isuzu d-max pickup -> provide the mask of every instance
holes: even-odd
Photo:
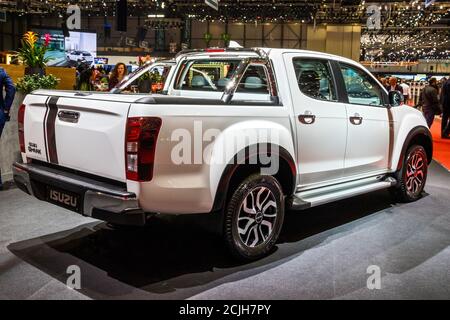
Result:
[[[428,165],[432,158],[432,139],[422,114],[413,108],[401,104],[401,95],[396,91],[388,93],[366,69],[354,61],[329,54],[289,49],[216,49],[185,52],[179,55],[167,78],[165,94],[146,94],[77,92],[39,90],[27,95],[19,111],[19,136],[23,162],[14,164],[14,180],[22,190],[38,198],[81,214],[118,224],[144,224],[149,216],[156,214],[219,214],[225,242],[236,257],[244,259],[256,259],[269,253],[277,241],[286,209],[301,210],[380,189],[390,189],[401,201],[414,201],[420,198],[426,182]]]

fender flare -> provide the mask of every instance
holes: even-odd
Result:
[[[260,144],[251,145],[240,151],[233,158],[226,166],[221,176],[217,189],[213,205],[212,212],[216,212],[220,210],[224,207],[227,197],[229,189],[229,185],[232,178],[238,167],[246,164],[248,159],[258,155],[259,152],[257,153],[250,154],[250,150],[259,150],[259,148],[254,148]],[[296,188],[296,183],[295,183],[297,174],[296,164],[293,158],[289,152],[281,146],[277,145],[275,149],[278,149],[278,156],[288,163],[292,176],[292,188],[291,193],[293,194]],[[242,153],[245,152],[244,157],[239,159],[245,159],[245,163],[237,163],[236,159],[238,159],[238,154]],[[267,150],[271,152],[273,144],[269,144]]]
[[[419,135],[423,135],[427,137],[430,143],[430,153],[428,158],[428,164],[430,164],[432,160],[433,148],[433,141],[430,129],[424,126],[417,126],[412,129],[408,134],[405,140],[404,140],[402,149],[400,155],[396,170],[398,170],[397,171],[401,169],[403,165],[405,154],[412,140]]]

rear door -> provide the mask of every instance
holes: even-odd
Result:
[[[344,103],[339,102],[337,87],[333,75],[331,63],[326,59],[314,57],[307,57],[294,53],[285,53],[284,57],[291,93],[297,129],[297,164],[301,189],[307,189],[329,183],[334,180],[339,180],[343,175],[348,122],[346,107]]]
[[[92,100],[87,98],[34,96],[26,107],[25,134],[26,156],[30,158],[120,181],[126,181],[125,172],[124,143],[127,118],[130,102],[119,102],[105,99],[99,100]]]

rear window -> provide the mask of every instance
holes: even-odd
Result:
[[[174,89],[181,90],[223,92],[233,75],[241,60],[237,59],[231,60],[192,60],[186,61],[180,66],[175,83]]]
[[[236,92],[246,93],[261,94],[269,94],[269,90],[266,72],[264,67],[260,65],[250,65],[247,69],[242,78],[239,84]]]

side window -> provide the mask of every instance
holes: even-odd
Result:
[[[367,73],[355,67],[343,64],[340,64],[341,71],[344,79],[345,85],[347,92],[349,103],[356,104],[364,105],[377,106],[383,105],[383,93],[381,88],[374,79],[370,77]]]
[[[294,68],[296,75],[298,85],[302,93],[310,97],[321,100],[335,101],[337,100],[335,87],[332,75],[328,61],[319,59],[301,58],[294,58],[293,60]]]
[[[265,67],[260,65],[249,65],[242,79],[237,88],[236,92],[242,93],[265,94],[270,94],[268,84]]]

